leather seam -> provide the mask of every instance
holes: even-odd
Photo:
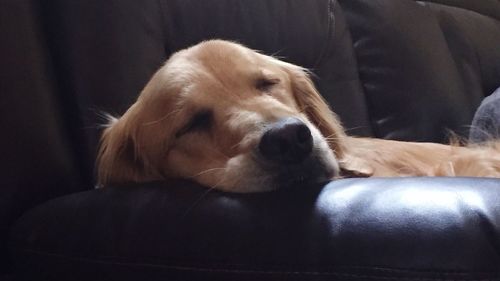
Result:
[[[187,271],[201,272],[222,273],[247,274],[274,275],[294,275],[298,276],[302,275],[309,276],[339,276],[343,277],[391,280],[412,280],[431,281],[442,280],[465,281],[499,281],[500,277],[498,272],[469,272],[437,271],[432,271],[413,269],[382,268],[375,266],[371,267],[363,266],[343,266],[338,268],[344,271],[351,270],[353,273],[339,272],[311,271],[289,271],[267,270],[254,270],[250,269],[246,270],[236,269],[203,267],[174,265],[158,264],[143,262],[129,262],[109,261],[97,258],[73,257],[62,254],[51,253],[42,251],[24,249],[17,252],[30,253],[46,257],[61,258],[68,260],[102,264],[118,265],[138,267],[151,267]],[[410,274],[436,274],[442,276],[430,277],[419,276],[411,277],[397,276],[399,277],[381,276],[376,274],[389,274],[387,273]],[[361,274],[358,270],[372,270],[376,273],[371,275],[365,273]],[[490,275],[489,278],[473,278],[474,275]],[[450,277],[444,277],[441,275],[450,275]]]
[[[167,34],[166,30],[167,24],[164,12],[165,10],[164,6],[161,0],[157,0],[157,4],[158,4],[161,22],[161,26],[163,41],[163,49],[165,53],[165,55],[169,53],[170,51],[167,44],[168,40],[167,39]]]
[[[345,15],[344,19],[346,26],[346,30],[349,34],[351,42],[352,52],[356,68],[356,79],[359,83],[360,89],[362,94],[366,109],[366,116],[367,126],[359,126],[362,127],[368,127],[370,132],[372,136],[379,138],[383,137],[380,132],[381,131],[380,127],[374,119],[373,115],[371,112],[373,108],[373,104],[368,94],[367,87],[365,86],[366,82],[362,78],[360,74],[360,61],[359,57],[358,52],[355,46],[355,39],[352,32],[350,23]],[[338,4],[340,8],[344,14],[344,11],[341,4]]]
[[[482,16],[486,17],[497,22],[500,22],[500,18],[497,18],[491,15],[485,14],[479,11],[478,11],[464,7],[455,5],[451,5],[446,3],[432,1],[424,0],[416,0],[416,2],[420,2],[428,4],[433,4],[440,5],[452,8],[461,9],[470,12],[475,13]]]
[[[324,45],[320,54],[316,60],[313,66],[313,70],[316,69],[323,59],[327,54],[333,41],[334,37],[331,33],[334,33],[335,28],[335,24],[334,13],[335,5],[334,0],[328,0],[327,15],[327,36],[325,41],[325,45]]]

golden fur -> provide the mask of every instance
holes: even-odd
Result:
[[[431,143],[415,143],[366,138],[349,137],[344,132],[338,119],[315,89],[306,71],[302,68],[256,52],[236,43],[219,40],[210,40],[177,52],[154,75],[135,102],[121,118],[112,120],[103,133],[98,160],[98,179],[101,186],[111,183],[138,182],[171,178],[183,178],[192,179],[206,186],[234,192],[251,192],[277,188],[279,184],[273,176],[272,171],[261,165],[255,155],[255,149],[266,127],[281,118],[294,117],[305,123],[311,131],[314,142],[314,158],[329,177],[356,176],[472,176],[500,177],[500,143],[493,143],[480,147],[468,147],[444,145]],[[319,176],[318,181],[326,179]]]

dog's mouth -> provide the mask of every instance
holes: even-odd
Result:
[[[302,161],[293,163],[277,163],[268,161],[262,157],[259,153],[254,153],[254,160],[260,168],[267,176],[270,185],[275,189],[296,188],[324,183],[329,181],[339,174],[338,166],[334,157],[328,157],[329,151],[318,150],[317,153],[312,153]]]
[[[301,187],[316,184],[324,183],[333,178],[336,174],[335,168],[324,163],[316,157],[311,156],[306,160],[299,164],[282,166],[270,168],[268,170],[276,187],[281,188]]]
[[[297,118],[290,117],[282,119],[275,123],[270,125],[268,129],[264,132],[258,146],[255,150],[254,159],[263,172],[271,178],[273,186],[280,188],[295,186],[300,186],[325,182],[329,180],[338,174],[338,166],[335,158],[333,154],[317,129],[310,127],[303,121]]]

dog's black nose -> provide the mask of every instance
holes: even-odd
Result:
[[[302,162],[311,152],[313,145],[313,139],[310,131],[306,124],[296,118],[284,118],[273,124],[263,135],[260,141],[258,148],[262,156],[266,159],[273,162],[282,164]]]

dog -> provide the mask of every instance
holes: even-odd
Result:
[[[497,141],[480,147],[408,142],[347,136],[339,120],[315,88],[306,69],[257,52],[237,43],[220,40],[210,40],[174,53],[149,81],[135,103],[119,118],[112,118],[103,133],[98,156],[98,186],[131,182],[140,182],[178,178],[190,179],[208,187],[231,192],[253,192],[271,190],[289,186],[323,182],[341,177],[455,176],[500,177],[500,145]]]

